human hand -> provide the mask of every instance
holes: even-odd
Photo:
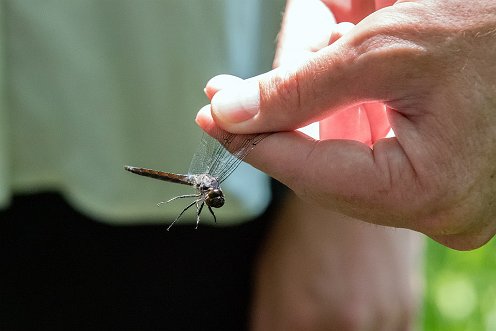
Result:
[[[266,241],[262,248],[255,273],[255,283],[251,315],[251,331],[302,330],[369,330],[392,331],[413,329],[421,297],[421,283],[422,242],[421,237],[412,231],[398,230],[367,224],[303,202],[294,195],[290,195],[285,200],[275,219]]]
[[[282,67],[217,93],[211,102],[211,111],[216,124],[228,131],[238,133],[281,131],[265,139],[247,158],[248,162],[284,183],[304,199],[369,222],[417,230],[450,247],[461,249],[477,248],[490,239],[496,231],[496,86],[496,3],[491,0],[468,2],[462,0],[420,1],[400,1],[393,6],[381,9],[367,17],[342,38],[295,65]],[[315,141],[293,130],[352,106],[373,101],[383,102],[387,108],[388,120],[397,137],[372,141],[373,149],[362,143],[346,140],[327,140]],[[208,132],[213,126],[210,112],[200,111],[197,122]],[[370,123],[372,130],[377,127]]]
[[[276,213],[272,228],[261,250],[255,273],[255,282],[251,312],[251,330],[407,330],[413,327],[421,292],[420,286],[421,238],[408,231],[394,231],[390,229],[364,224],[345,216],[306,203],[291,194],[283,202],[282,208]],[[366,142],[370,137],[364,136],[365,127],[354,125],[341,129],[343,122],[367,122],[367,112],[353,111],[326,119],[325,129],[336,129],[332,134]],[[286,63],[296,60],[294,56],[306,56],[306,45],[294,43],[289,47],[285,35],[279,42],[277,63]],[[218,76],[207,84],[205,92],[211,99],[218,91],[240,83],[241,79],[230,76]],[[343,33],[346,26],[336,27],[337,37]],[[290,47],[291,54],[286,53]]]

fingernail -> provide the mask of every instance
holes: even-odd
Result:
[[[251,118],[257,114],[259,110],[260,100],[260,95],[258,82],[244,82],[235,86],[234,86],[223,89],[215,94],[211,101],[212,111],[217,117],[228,122],[237,123],[245,121]]]

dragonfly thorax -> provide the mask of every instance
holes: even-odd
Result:
[[[195,185],[202,195],[205,202],[209,207],[219,208],[223,206],[225,201],[224,195],[220,187],[219,181],[213,176],[209,174],[201,174],[199,175],[192,175],[194,179]]]
[[[218,180],[214,177],[208,174],[202,174],[198,175],[192,175],[195,186],[200,192],[205,193],[212,189],[218,189],[220,184],[219,184]]]

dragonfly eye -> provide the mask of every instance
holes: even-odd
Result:
[[[223,206],[225,201],[223,193],[221,189],[211,189],[207,194],[205,198],[205,202],[208,206],[216,208],[219,208]]]

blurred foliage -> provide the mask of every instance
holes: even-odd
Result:
[[[455,251],[444,247],[428,239],[425,260],[425,295],[423,317],[423,331],[496,331],[496,238],[480,249],[466,252]]]

